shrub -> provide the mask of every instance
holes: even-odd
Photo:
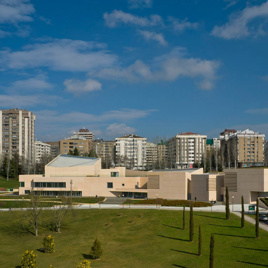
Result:
[[[79,262],[77,266],[75,267],[78,268],[90,268],[90,261],[86,260],[82,260],[84,261]]]
[[[36,263],[36,259],[37,255],[33,253],[33,251],[26,250],[24,254],[22,255],[21,262],[21,268],[36,268],[38,267]]]
[[[90,255],[91,258],[94,259],[99,259],[101,256],[103,251],[101,246],[101,242],[96,238],[91,248]]]
[[[46,236],[45,236],[43,240],[43,245],[45,254],[46,253],[54,253],[55,251],[55,246],[54,237],[50,235]]]

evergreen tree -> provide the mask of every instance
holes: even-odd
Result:
[[[241,228],[244,228],[244,199],[242,195],[241,200]]]
[[[89,157],[93,157],[98,158],[98,156],[95,150],[93,148],[89,151],[88,156]]]
[[[79,156],[80,155],[78,150],[76,146],[73,152],[74,157],[75,156]]]
[[[185,206],[183,206],[183,228],[182,228],[184,231],[185,227]]]
[[[103,251],[101,246],[101,242],[96,238],[91,248],[90,255],[92,259],[99,259],[101,256]]]
[[[229,201],[229,194],[228,187],[226,187],[226,192],[225,196],[226,200],[225,208],[226,212],[226,219],[229,219],[230,218],[230,214]]]
[[[256,219],[255,226],[255,232],[256,238],[259,238],[259,201],[257,198],[256,203],[256,217],[255,221]]]
[[[68,150],[70,151],[66,154],[69,155],[73,155],[73,151],[72,150]]]
[[[210,245],[210,258],[209,267],[212,268],[214,267],[214,238],[213,234],[211,234]]]
[[[193,207],[191,203],[190,208],[190,218],[189,233],[189,240],[192,241],[193,241],[194,237],[194,226],[193,211]]]
[[[199,224],[199,233],[198,248],[198,255],[201,256],[202,254],[202,240],[201,231],[201,227]]]

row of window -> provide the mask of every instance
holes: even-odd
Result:
[[[37,188],[66,188],[66,182],[34,182],[34,187]]]

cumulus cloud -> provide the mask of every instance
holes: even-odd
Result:
[[[263,34],[263,31],[260,26],[254,26],[252,22],[256,19],[261,18],[268,18],[268,0],[260,5],[252,6],[247,7],[241,11],[237,13],[231,14],[229,21],[225,25],[221,26],[215,26],[212,31],[212,35],[222,38],[227,39],[239,39],[247,37],[253,35]],[[248,24],[252,23],[252,25]]]
[[[84,72],[94,68],[101,68],[112,65],[117,60],[116,56],[106,51],[104,45],[94,42],[88,42],[79,40],[61,39],[56,39],[48,42],[35,44],[26,46],[20,51],[10,51],[8,50],[0,51],[0,60],[2,67],[14,69],[23,69],[39,67],[46,67],[58,71],[79,71]]]
[[[173,27],[174,30],[180,32],[182,32],[187,29],[197,29],[198,25],[198,23],[195,23],[189,22],[187,18],[183,20],[179,20],[173,17],[169,17],[168,19],[171,23]]]
[[[164,55],[153,60],[153,62],[149,65],[140,60],[138,60],[131,65],[125,68],[105,68],[98,72],[92,73],[91,74],[104,79],[126,80],[135,82],[147,80],[152,82],[163,81],[174,81],[183,77],[196,78],[198,86],[202,89],[208,90],[213,88],[216,78],[216,73],[220,64],[218,61],[187,57],[184,48],[177,48],[170,53],[171,54]]]
[[[152,6],[152,2],[154,1],[150,0],[128,0],[129,6],[129,8],[135,9],[138,8],[151,8]]]
[[[167,46],[168,44],[163,35],[161,34],[149,31],[144,31],[140,30],[139,33],[147,40],[152,40],[157,42],[161,45],[163,46]]]
[[[35,10],[32,4],[30,4],[28,0],[0,0],[0,23],[4,23],[15,24],[19,22],[29,22],[33,20],[34,19],[30,16],[35,12]]]
[[[135,128],[125,125],[127,124],[119,123],[112,123],[114,124],[110,124],[106,129],[107,135],[110,136],[114,136],[123,135],[131,133],[133,133],[137,130]]]
[[[162,19],[159,15],[151,15],[149,18],[136,16],[119,10],[115,10],[110,13],[106,12],[103,16],[107,26],[110,27],[115,27],[119,24],[123,23],[124,24],[130,24],[143,27],[150,26],[162,25],[163,24]]]
[[[47,77],[44,75],[39,75],[39,76],[23,80],[18,80],[12,83],[11,86],[7,88],[8,90],[17,91],[22,91],[20,90],[27,91],[37,91],[50,89],[54,86],[45,80],[47,80]]]
[[[64,81],[64,84],[66,88],[66,91],[71,92],[77,94],[82,93],[93,92],[91,91],[101,90],[102,86],[102,84],[96,80],[92,79],[88,79],[84,81],[72,79],[69,79]]]

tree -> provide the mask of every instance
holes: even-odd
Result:
[[[40,197],[36,195],[35,196],[32,190],[30,197],[31,198],[30,203],[30,207],[25,211],[24,215],[29,225],[34,229],[35,235],[36,236],[38,236],[38,232],[40,219],[40,215],[42,208],[40,205]]]
[[[190,216],[189,231],[189,240],[192,241],[193,241],[194,237],[194,226],[193,211],[193,207],[191,203],[190,208]]]
[[[185,228],[185,206],[183,206],[183,231]]]
[[[259,200],[257,197],[256,204],[256,212],[255,227],[255,232],[256,238],[259,238]]]
[[[226,187],[226,192],[225,196],[226,202],[225,200],[226,203],[225,204],[226,218],[227,219],[229,219],[230,215],[229,200],[229,194],[228,187]]]
[[[210,245],[210,258],[209,267],[212,268],[214,267],[214,238],[213,234],[211,234]]]
[[[199,232],[198,247],[198,255],[201,256],[202,254],[202,240],[201,231],[201,227],[199,224]]]
[[[99,158],[98,157],[98,156],[94,148],[93,148],[89,151],[88,156],[89,157]]]
[[[73,152],[74,157],[75,156],[79,156],[80,154],[77,148],[76,146]]]
[[[245,215],[244,210],[244,199],[242,195],[241,200],[241,228],[244,228],[244,213]]]
[[[55,251],[55,246],[54,237],[50,235],[48,235],[43,238],[43,242],[44,252],[47,253],[54,253]]]
[[[91,248],[90,255],[92,259],[99,259],[101,256],[103,252],[101,245],[101,242],[96,238]]]
[[[79,262],[77,266],[75,267],[78,268],[90,268],[90,264],[91,262],[87,260],[82,260],[84,261]]]
[[[69,155],[73,155],[73,151],[72,150],[68,150],[70,151],[66,154]]]

